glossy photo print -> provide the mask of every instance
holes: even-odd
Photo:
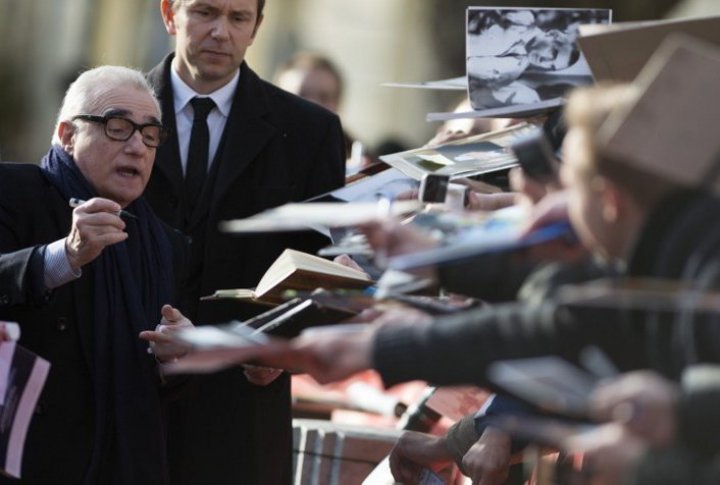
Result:
[[[563,94],[570,88],[592,82],[592,75],[576,41],[580,25],[611,22],[611,11],[604,9],[506,9],[473,7],[467,10],[467,44],[466,48],[469,95],[473,109],[480,110],[537,105],[548,107],[560,105]]]

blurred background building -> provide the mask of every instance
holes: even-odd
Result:
[[[271,79],[275,68],[299,49],[309,49],[327,55],[341,68],[347,84],[341,112],[344,124],[370,147],[392,137],[412,147],[423,144],[434,132],[435,126],[424,121],[427,112],[446,110],[458,94],[449,92],[395,89],[379,86],[384,82],[407,82],[440,79],[464,75],[464,10],[466,6],[520,6],[613,8],[615,21],[623,21],[720,14],[720,3],[716,0],[561,0],[551,1],[380,0],[267,0],[265,21],[255,45],[249,50],[248,63],[264,78]],[[67,86],[82,69],[100,64],[125,64],[146,70],[160,61],[171,48],[159,14],[159,0],[0,0],[0,112],[0,160],[37,161],[47,149],[57,109]]]

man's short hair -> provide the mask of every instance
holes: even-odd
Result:
[[[104,65],[82,72],[75,81],[70,85],[65,94],[57,119],[52,139],[52,144],[60,144],[58,129],[61,122],[70,120],[75,115],[88,113],[95,114],[99,101],[108,93],[118,88],[131,87],[146,93],[152,98],[159,117],[162,111],[151,87],[142,72],[135,69],[122,66]]]
[[[672,181],[632,166],[625,161],[611,158],[603,154],[598,135],[601,131],[603,125],[612,112],[629,108],[639,95],[638,88],[631,84],[608,83],[574,90],[569,97],[565,112],[568,129],[579,129],[584,133],[585,143],[583,147],[586,165],[582,169],[586,179],[591,180],[594,175],[601,175],[626,190],[640,207],[650,208],[666,195],[680,187]]]
[[[267,0],[257,0],[257,16],[258,18],[263,15],[264,8],[266,1]],[[178,4],[183,0],[168,0],[168,2],[173,6],[171,7],[176,8],[177,4]]]
[[[341,99],[344,89],[344,79],[337,65],[324,55],[315,52],[301,51],[295,54],[279,67],[274,77],[276,85],[283,74],[289,71],[298,70],[302,72],[309,72],[313,70],[323,70],[329,73],[335,78],[338,89],[338,99]]]

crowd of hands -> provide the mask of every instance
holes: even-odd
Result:
[[[616,484],[647,449],[666,446],[675,439],[676,404],[679,392],[675,385],[648,371],[629,374],[599,386],[591,398],[594,418],[603,424],[592,431],[572,437],[566,444],[567,449],[584,453],[583,468],[592,484]],[[402,308],[381,311],[369,310],[360,314],[356,319],[368,324],[352,332],[314,331],[284,343],[274,352],[272,344],[259,361],[263,366],[243,364],[248,381],[261,386],[269,384],[285,370],[308,373],[320,383],[335,382],[372,367],[372,344],[376,330],[385,325],[429,325],[433,318],[419,310]],[[510,172],[512,194],[473,180],[463,181],[470,189],[467,211],[491,211],[517,203],[527,210],[527,232],[553,220],[567,220],[567,202],[558,182],[541,183],[531,180],[517,168]],[[73,270],[77,271],[98,256],[104,248],[127,238],[125,223],[117,214],[121,208],[116,202],[100,198],[93,198],[74,209],[71,230],[66,240],[66,250]],[[391,470],[396,480],[408,484],[417,483],[423,469],[440,470],[453,461],[444,436],[408,431],[400,438],[390,457]],[[487,427],[476,442],[467,451],[458,466],[474,483],[485,485],[504,483],[511,465],[523,458],[511,453],[511,436],[500,429]],[[420,229],[391,220],[380,220],[360,227],[375,250],[380,249],[389,256],[404,254],[434,247],[439,243]],[[190,350],[173,338],[173,334],[194,325],[178,309],[165,304],[160,322],[155,329],[141,332],[139,338],[149,342],[149,348],[159,363],[168,363],[184,357]],[[584,249],[564,246],[555,253],[565,260],[583,257]],[[348,255],[335,258],[338,263],[359,268]],[[442,142],[461,137],[463,133],[446,133]],[[10,338],[4,328],[0,327],[0,339]],[[432,276],[432,270],[425,269],[425,276]],[[554,251],[545,247],[541,251]]]

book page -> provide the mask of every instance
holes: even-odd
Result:
[[[415,212],[421,208],[422,204],[416,200],[401,200],[392,203],[390,207],[371,202],[343,203],[291,203],[261,213],[250,218],[225,221],[220,224],[220,230],[229,233],[282,232],[301,230],[306,230],[313,225],[332,227],[352,226],[373,221],[387,216],[399,216]]]

